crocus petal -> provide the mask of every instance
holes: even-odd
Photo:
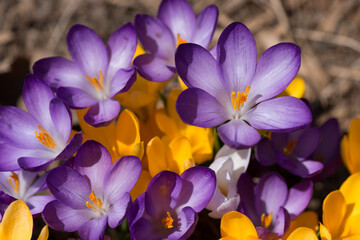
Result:
[[[132,86],[133,83],[136,79],[136,75],[135,68],[131,67],[132,68],[123,69],[119,69],[115,74],[111,81],[110,94],[111,97],[121,92],[123,92],[122,90],[127,86],[130,81]],[[129,89],[131,87],[130,85]]]
[[[100,70],[106,72],[108,65],[108,57],[107,52],[105,46],[103,42],[97,34],[91,29],[85,26],[79,25],[74,25],[69,31],[67,36],[67,40],[68,50],[75,64],[82,70],[84,74],[88,75],[89,77],[98,76]]]
[[[139,158],[134,156],[124,156],[115,162],[108,171],[105,177],[104,182],[104,194],[110,203],[114,202],[118,199],[125,193],[130,191],[136,183],[141,173],[142,167],[141,163]]]
[[[343,195],[340,190],[336,190],[328,194],[323,203],[323,222],[326,227],[333,237],[338,237],[341,233],[345,223],[344,219],[347,211],[346,201]]]
[[[71,113],[68,107],[64,103],[64,102],[57,98],[53,98],[55,99],[52,99],[49,106],[50,110],[51,119],[56,130],[60,135],[64,143],[68,141],[71,131],[72,127],[72,118]]]
[[[21,171],[21,172],[20,176],[25,180],[23,181],[29,184],[29,186],[26,186],[26,193],[25,198],[28,198],[36,194],[36,193],[44,190],[47,189],[46,180],[48,173],[43,174],[34,181],[38,174],[36,173],[24,171]],[[20,181],[22,180],[21,178]]]
[[[81,132],[77,132],[68,142],[68,143],[61,153],[56,157],[56,160],[68,160],[74,155],[81,145],[83,141],[83,137]]]
[[[360,195],[360,173],[354,173],[346,179],[341,186],[340,189],[346,200],[346,203],[353,206],[353,211],[354,215],[360,212],[360,201],[359,203]]]
[[[197,223],[198,219],[197,213],[190,207],[184,207],[178,215],[178,226],[177,230],[172,232],[168,237],[169,240],[188,239],[194,231]]]
[[[74,209],[64,204],[63,204],[56,200],[54,200],[46,205],[43,211],[42,215],[45,222],[52,228],[58,231],[62,231],[71,232],[76,231],[82,224],[86,222],[92,218],[91,213],[88,209]]]
[[[55,91],[60,87],[69,87],[82,88],[90,84],[86,81],[81,80],[86,78],[83,72],[72,62],[64,58],[60,57],[52,57],[50,58],[45,58],[38,61],[33,65],[33,71],[36,76],[41,80],[42,80]]]
[[[41,171],[46,169],[54,159],[53,158],[49,158],[31,157],[21,157],[18,159],[18,163],[21,168],[28,171]]]
[[[310,202],[313,190],[313,186],[312,181],[304,181],[293,186],[289,191],[288,197],[285,204],[284,203],[284,208],[287,210],[290,215],[292,221],[295,217],[296,217],[302,212],[303,212],[309,203]]]
[[[260,138],[260,135],[257,130],[243,121],[241,120],[231,120],[231,121],[220,126],[217,130],[220,137],[223,142],[230,147],[235,149],[248,148],[254,145],[259,142]]]
[[[255,90],[252,94],[251,90],[248,97],[250,102],[252,98],[256,98],[255,101],[257,103],[262,101],[273,97],[281,93],[290,83],[296,75],[299,69],[301,60],[300,55],[300,49],[297,45],[290,43],[281,43],[267,49],[260,58],[257,64],[254,79],[250,87]]]
[[[197,88],[189,88],[184,91],[180,94],[176,103],[176,108],[178,113],[180,117],[185,123],[201,127],[213,127],[218,125],[229,119],[224,107],[212,96],[205,91],[201,89]]]
[[[278,236],[282,236],[287,230],[289,227],[290,221],[290,217],[286,209],[282,207],[280,207],[277,212],[276,217],[275,223],[273,228],[272,231],[273,232],[278,234]]]
[[[30,240],[32,235],[33,225],[33,221],[32,216],[26,204],[22,200],[18,200],[10,204],[6,211],[0,224],[0,239],[23,240]]]
[[[246,173],[241,174],[238,181],[237,186],[238,191],[241,200],[239,209],[254,222],[254,224],[258,225],[260,224],[259,213],[256,211],[255,206],[255,200],[254,189],[255,185],[251,177],[248,173],[244,172]]]
[[[303,227],[299,227],[291,233],[289,237],[286,239],[291,240],[301,240],[305,239],[310,240],[317,240],[318,238],[314,230],[307,228]]]
[[[111,208],[108,213],[108,223],[111,228],[114,228],[121,224],[121,223],[124,219],[126,216],[126,214],[131,205],[131,197],[129,193],[125,193],[121,198],[117,200],[112,204]]]
[[[221,236],[224,237],[232,237],[235,239],[258,239],[257,231],[256,230],[253,224],[249,218],[245,215],[241,213],[234,211],[226,214],[225,214],[221,220],[220,231],[221,229]]]
[[[30,210],[32,215],[34,215],[42,212],[46,204],[56,199],[53,196],[49,195],[37,195],[30,198],[26,201],[26,203]]]
[[[133,63],[136,67],[139,72],[145,79],[156,82],[163,82],[169,80],[174,74],[174,70],[173,72],[171,68],[169,68],[169,64],[167,61],[155,56],[156,55],[148,54],[144,54],[139,56],[135,59]]]
[[[215,30],[217,22],[218,14],[218,9],[215,5],[211,5],[202,10],[202,11],[198,16],[196,20],[196,29],[193,34],[192,41],[192,42],[201,45],[199,46],[207,47],[209,44],[211,40]]]
[[[144,218],[140,218],[133,226],[132,225],[130,230],[131,232],[131,239],[137,240],[135,239],[142,240],[142,239],[155,240],[162,239],[163,232],[158,230],[159,229],[154,228],[154,223]]]
[[[95,194],[99,194],[103,192],[103,181],[106,175],[107,171],[110,167],[112,163],[110,154],[106,148],[102,145],[95,141],[89,140],[82,145],[78,151],[75,157],[74,166],[75,170],[86,177],[90,181],[92,190],[94,190]]]
[[[197,212],[199,212],[204,209],[211,199],[214,193],[216,185],[216,177],[214,171],[206,167],[197,166],[188,169],[181,174],[182,181],[182,189],[179,198],[178,202],[178,206],[189,206]]]
[[[265,137],[264,138],[260,140],[260,141],[255,147],[255,154],[256,158],[262,165],[266,166],[270,166],[276,163],[276,154],[274,148],[273,148],[271,140]]]
[[[247,86],[251,85],[255,71],[257,55],[255,41],[251,33],[247,27],[240,23],[233,23],[226,27],[219,38],[217,46],[217,59],[219,63],[224,80],[224,84],[229,95],[234,91],[239,91],[243,92]]]
[[[276,98],[262,102],[247,112],[245,116],[244,115],[244,120],[248,121],[254,128],[277,132],[293,130],[306,125],[312,121],[312,116],[310,110],[305,103],[294,97],[290,97],[286,96]]]
[[[57,96],[62,99],[72,108],[85,108],[93,105],[97,103],[98,101],[95,97],[91,95],[87,92],[79,88],[67,87],[59,87],[57,91]]]
[[[161,140],[158,136],[154,136],[149,142],[146,149],[146,154],[148,159],[148,163],[149,171],[150,175],[154,176],[160,172],[168,168],[169,163],[168,163],[166,155],[167,155],[167,146]]]
[[[27,155],[29,151],[25,149],[20,148],[16,148],[10,145],[3,143],[1,144],[0,145],[0,157],[1,155],[0,162],[0,171],[15,171],[20,170],[20,166],[18,164],[18,159],[22,156]]]
[[[136,32],[140,41],[144,47],[146,49],[156,56],[161,58],[165,60],[173,59],[176,44],[174,38],[171,33],[168,29],[160,20],[150,16],[146,15],[136,15],[134,23]]]
[[[292,152],[293,155],[301,159],[309,157],[315,150],[317,147],[320,141],[321,137],[321,133],[319,129],[314,127],[310,127],[312,128],[307,128],[303,130],[302,134],[300,135]]]
[[[116,118],[119,113],[121,108],[120,104],[117,100],[111,99],[106,99],[108,100],[101,101],[95,105],[89,108],[88,112],[85,114],[84,119],[87,123],[95,127],[106,125]]]
[[[137,43],[136,33],[134,27],[129,23],[116,30],[111,36],[108,41],[108,50],[110,56],[110,60],[107,73],[107,78],[112,79],[114,75],[118,70],[118,69],[130,67],[136,49]]]
[[[228,96],[220,79],[217,70],[217,63],[213,56],[204,48],[200,46],[195,44],[190,43],[188,44],[181,44],[178,48],[175,55],[175,61],[176,67],[180,77],[188,87],[192,87],[199,88],[205,91],[211,95],[216,98],[221,102],[227,100],[223,99]]]
[[[360,165],[358,161],[359,158],[360,160],[360,149],[356,146],[359,146],[360,140],[360,119],[355,119],[351,122],[348,133],[348,138],[344,136],[344,139],[348,139],[347,150],[348,151],[343,151],[343,156],[345,165],[346,165],[350,172],[351,173],[355,173],[359,171],[360,171]]]
[[[54,169],[48,174],[47,179],[47,184],[49,189],[56,199],[62,203],[67,205],[74,209],[86,208],[86,201],[88,201],[91,190],[88,180],[78,172],[69,167],[61,166]]]
[[[103,239],[107,223],[108,216],[107,215],[99,217],[95,218],[94,218],[84,223],[80,226],[78,230],[79,236],[83,239],[94,240]]]

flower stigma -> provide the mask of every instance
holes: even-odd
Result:
[[[284,147],[283,152],[285,156],[287,156],[291,154],[295,147],[298,140],[297,139],[295,140],[290,140],[290,142]]]
[[[17,195],[19,192],[19,179],[18,175],[14,172],[12,170],[11,175],[8,179],[9,183]]]
[[[86,201],[86,205],[87,207],[95,210],[99,210],[100,211],[102,207],[103,203],[102,202],[99,198],[97,198],[93,190],[92,190],[90,195],[89,196],[89,197],[91,201],[92,202]]]
[[[50,135],[43,127],[38,124],[37,125],[37,126],[40,131],[41,132],[35,131],[35,135],[36,137],[39,141],[41,143],[47,147],[53,149],[55,149],[56,145],[55,141],[53,139]]]
[[[235,110],[241,111],[240,110],[243,106],[244,108],[244,104],[247,100],[247,97],[249,93],[250,89],[250,86],[248,85],[245,90],[244,92],[237,91],[237,93],[236,94],[234,90],[231,94],[231,100],[234,111]]]
[[[179,32],[177,35],[177,40],[176,47],[180,46],[179,45],[188,42],[186,40],[181,38]]]
[[[270,214],[266,216],[264,212],[261,216],[261,227],[268,228],[271,224],[272,220],[273,212],[270,212]]]
[[[167,212],[167,216],[166,218],[162,218],[161,220],[162,224],[164,227],[164,228],[168,229],[173,228],[173,223],[174,221],[169,212]]]
[[[99,92],[103,90],[104,89],[103,84],[103,79],[102,70],[100,70],[99,73],[99,81],[97,77],[92,77],[92,78],[87,75],[85,75],[88,81],[93,85],[96,90],[97,91]]]

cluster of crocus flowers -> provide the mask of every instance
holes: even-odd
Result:
[[[305,211],[312,198],[314,181],[322,182],[340,167],[340,131],[337,119],[330,119],[319,127],[313,125],[310,104],[302,98],[305,90],[304,80],[297,76],[301,60],[300,47],[293,43],[280,43],[269,48],[257,59],[257,49],[254,37],[244,24],[236,22],[226,27],[212,50],[207,50],[216,26],[218,11],[216,6],[207,6],[197,17],[187,0],[162,0],[157,17],[140,14],[135,17],[134,24],[125,24],[111,35],[106,45],[94,30],[82,25],[72,26],[67,36],[67,44],[71,60],[60,57],[52,57],[38,60],[25,80],[23,95],[26,110],[10,106],[0,106],[0,238],[8,240],[31,239],[34,218],[40,226],[45,226],[38,239],[48,239],[48,225],[52,230],[49,235],[61,232],[74,232],[71,236],[91,240],[117,238],[118,234],[136,239],[189,239],[197,230],[197,225],[206,214],[199,214],[206,208],[208,220],[221,219],[219,234],[224,239],[243,239],[284,240],[317,239],[317,233],[322,240],[341,239],[359,239],[359,177],[360,155],[358,150],[360,125],[358,119],[351,123],[349,133],[342,140],[341,153],[351,175],[338,190],[329,193],[323,203],[323,215],[320,223],[314,211]],[[176,85],[178,78],[183,85],[174,89],[164,88],[171,77]]]

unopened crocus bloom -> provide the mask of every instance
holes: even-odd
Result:
[[[322,240],[326,240],[355,239],[360,239],[360,230],[359,226],[360,218],[360,173],[355,173],[350,176],[341,186],[339,190],[336,190],[330,193],[325,199],[323,203],[323,224],[320,224],[320,235]]]
[[[52,170],[47,177],[47,182],[49,189],[56,199],[45,206],[43,213],[43,217],[46,223],[52,228],[59,231],[73,232],[77,230],[82,239],[103,239],[104,234],[107,224],[112,228],[117,227],[125,218],[131,203],[131,198],[129,192],[138,179],[141,172],[141,164],[139,159],[134,156],[125,156],[112,164],[111,157],[108,151],[100,144],[94,141],[86,141],[79,150],[75,158],[74,163],[75,169],[65,166],[61,166]]]
[[[129,223],[131,236],[133,240],[150,239],[167,239],[171,240],[180,239],[188,239],[195,229],[198,219],[197,213],[204,209],[210,200],[216,186],[216,181],[214,172],[209,168],[197,166],[189,169],[182,173],[180,176],[173,172],[164,171],[155,176],[150,183],[145,193],[139,196],[135,201],[128,219]]]
[[[81,134],[76,134],[68,143],[72,127],[72,120],[70,110],[61,99],[57,98],[49,87],[33,75],[28,75],[25,80],[23,90],[23,98],[28,112],[12,106],[0,106],[0,171],[16,171],[22,168],[26,170],[37,171],[45,169],[53,160],[68,160],[77,150],[80,147],[82,140]]]
[[[217,55],[216,59],[204,48],[196,44],[186,43],[179,46],[175,55],[176,67],[180,77],[189,88],[181,93],[178,99],[176,108],[181,118],[185,123],[201,127],[214,127],[220,125],[217,130],[223,142],[233,148],[247,148],[256,144],[260,139],[260,135],[256,129],[261,129],[273,132],[281,132],[299,128],[308,124],[312,118],[309,108],[300,100],[294,97],[287,96],[274,98],[286,88],[296,75],[300,66],[300,49],[297,45],[290,43],[280,43],[266,50],[257,62],[256,42],[248,28],[240,23],[232,23],[222,32],[217,45]]]
[[[35,215],[41,213],[46,204],[55,198],[51,195],[41,195],[37,193],[47,189],[46,180],[47,174],[38,177],[38,173],[21,170],[23,171],[0,172],[0,190],[15,200],[17,199],[25,202],[28,206],[30,210],[32,215]],[[0,209],[2,213],[4,209]]]
[[[344,136],[341,142],[341,153],[343,161],[348,170],[351,174],[353,173],[360,172],[360,147],[359,149],[360,143],[360,119],[353,119],[350,125],[349,129],[348,134]]]
[[[263,230],[263,232],[271,232],[276,234],[279,238],[287,231],[290,221],[300,214],[307,206],[310,201],[312,193],[312,182],[308,180],[299,183],[288,189],[287,185],[283,177],[277,173],[273,172],[270,172],[261,177],[258,183],[254,184],[249,174],[243,173],[240,177],[238,183],[238,190],[241,200],[239,210],[250,218],[254,225]]]
[[[81,25],[74,25],[69,31],[67,38],[68,49],[72,59],[71,61],[61,57],[54,57],[42,59],[36,62],[33,67],[34,74],[47,83],[57,94],[61,98],[72,108],[79,109],[90,107],[85,116],[85,121],[94,126],[106,125],[115,118],[116,118],[120,111],[120,103],[112,98],[117,94],[128,90],[136,79],[136,74],[134,69],[131,65],[137,42],[135,30],[130,23],[120,28],[111,35],[106,46],[100,38],[93,30]]]
[[[215,171],[216,175],[217,183],[217,187],[211,200],[206,207],[210,211],[209,216],[213,218],[220,218],[226,213],[232,211],[236,211],[240,202],[240,197],[237,191],[237,183],[240,175],[246,171],[250,160],[251,149],[246,149],[238,150],[229,148],[226,144],[217,152],[214,162],[208,167]]]
[[[174,56],[176,48],[181,44],[187,42],[192,42],[200,45],[206,48],[210,42],[216,27],[218,12],[217,7],[213,5],[209,6],[202,11],[196,19],[193,9],[186,0],[163,0],[159,8],[157,18],[146,15],[137,15],[135,18],[135,28],[141,43],[150,53],[141,55],[135,59],[134,64],[137,68],[142,76],[149,80],[160,82],[170,79],[176,71],[174,61]]]
[[[271,133],[271,139],[263,138],[255,147],[255,154],[258,161],[265,166],[269,166],[277,163],[292,174],[305,178],[309,178],[312,177],[318,173],[323,169],[323,162],[310,158],[315,151],[321,139],[321,131],[315,127],[310,127],[287,133]]]

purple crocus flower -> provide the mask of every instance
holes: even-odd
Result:
[[[45,206],[43,213],[43,217],[46,223],[55,230],[61,231],[72,232],[77,230],[82,239],[103,239],[104,234],[107,224],[112,228],[117,227],[124,219],[131,204],[131,197],[129,193],[137,181],[140,175],[142,167],[139,158],[132,156],[124,156],[112,164],[111,156],[104,146],[94,141],[86,141],[79,150],[74,161],[75,169],[65,166],[61,166],[50,171],[47,178],[47,182],[49,189],[56,199]]]
[[[113,33],[110,38],[106,47],[101,39],[93,30],[81,25],[74,25],[69,31],[67,38],[68,49],[72,59],[71,61],[61,57],[54,57],[42,59],[36,62],[33,67],[34,74],[47,83],[57,94],[61,98],[72,108],[79,109],[90,107],[84,118],[86,122],[94,126],[106,125],[116,117],[120,111],[120,103],[113,98],[116,94],[127,91],[136,79],[135,69],[131,65],[136,48],[137,41],[135,30],[130,23],[125,25]]]
[[[257,184],[254,184],[251,177],[248,173],[243,173],[240,177],[238,183],[238,190],[241,200],[239,210],[250,218],[254,225],[258,227],[258,231],[263,232],[271,232],[275,233],[280,237],[287,231],[290,222],[303,211],[311,200],[313,183],[309,180],[301,182],[288,189],[287,185],[283,177],[277,173],[272,172],[264,175]]]
[[[289,133],[271,133],[271,140],[267,138],[263,138],[255,147],[255,154],[258,161],[265,166],[269,166],[277,163],[292,174],[305,178],[309,178],[319,173],[323,168],[323,163],[317,160],[311,158],[311,154],[313,154],[319,144],[321,137],[321,133],[319,129],[315,127],[307,127],[309,128],[302,129]]]
[[[0,171],[15,171],[20,170],[20,167],[26,170],[36,171],[45,169],[53,160],[67,160],[75,153],[82,143],[82,134],[76,134],[68,143],[72,127],[72,120],[70,110],[64,102],[55,96],[53,92],[48,86],[33,75],[28,75],[25,80],[23,88],[23,98],[28,112],[12,106],[0,106]]]
[[[38,193],[46,189],[47,189],[46,181],[47,174],[38,177],[38,173],[26,171],[22,170],[23,171],[0,172],[0,189],[3,193],[0,199],[1,206],[0,211],[3,214],[6,209],[11,202],[17,199],[25,202],[29,208],[29,209],[33,216],[42,212],[46,204],[55,198],[51,195],[39,195]],[[11,199],[11,201],[8,200]]]
[[[217,44],[216,59],[204,48],[195,44],[182,44],[178,47],[175,57],[176,67],[180,77],[189,88],[182,92],[177,101],[176,108],[181,118],[185,123],[201,127],[214,127],[220,125],[217,130],[222,141],[232,148],[247,148],[252,146],[260,140],[260,135],[256,129],[262,129],[274,132],[281,132],[299,128],[308,124],[312,118],[309,108],[299,99],[292,97],[275,97],[284,90],[296,75],[300,66],[300,49],[297,45],[290,43],[280,43],[266,50],[257,63],[256,43],[251,33],[246,26],[240,23],[231,23],[222,33]]]
[[[129,224],[132,239],[142,240],[143,239],[165,239],[174,240],[187,239],[193,232],[197,223],[198,217],[197,213],[204,209],[210,200],[214,192],[216,185],[216,178],[214,172],[209,168],[197,166],[190,168],[183,172],[180,176],[173,172],[165,171],[161,172],[154,177],[149,184],[146,192],[139,196],[135,201],[129,217]]]
[[[145,78],[152,81],[161,82],[170,79],[176,71],[174,61],[174,57],[175,51],[179,44],[190,42],[198,44],[205,48],[207,47],[211,40],[216,27],[218,12],[217,7],[213,5],[209,6],[202,11],[196,19],[193,9],[186,0],[163,0],[159,8],[157,18],[146,15],[137,15],[135,18],[135,28],[141,43],[150,53],[138,56],[134,61],[134,64],[137,68],[140,74]]]

